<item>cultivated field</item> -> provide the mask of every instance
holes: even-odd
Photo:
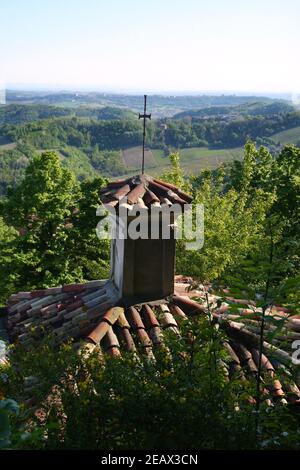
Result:
[[[3,150],[11,150],[15,149],[17,144],[15,143],[9,143],[1,145],[0,146],[0,151]]]
[[[280,132],[273,135],[271,137],[275,142],[283,144],[289,143],[294,144],[298,144],[300,141],[300,126],[298,127],[297,127]]]
[[[186,174],[197,173],[205,168],[215,168],[222,163],[226,163],[235,159],[241,159],[243,152],[243,147],[228,149],[210,149],[206,147],[195,147],[193,148],[178,149],[180,155],[181,165]],[[148,149],[145,153],[145,158],[146,162],[145,167],[148,174],[157,176],[163,172],[169,170],[171,166],[168,156],[165,156],[163,150],[157,149]],[[126,166],[128,166],[128,174],[133,170],[140,171],[142,159],[142,147],[131,147],[122,152],[123,159]]]
[[[223,149],[210,149],[206,147],[196,147],[181,149],[179,151],[182,167],[186,173],[196,173],[205,168],[214,168],[223,163],[236,159],[240,159],[243,153],[243,148]],[[164,154],[162,150],[152,150],[154,157],[159,168],[155,169],[161,171],[167,169],[170,165],[168,158]]]

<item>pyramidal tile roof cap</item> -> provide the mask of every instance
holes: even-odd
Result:
[[[103,204],[117,208],[117,207],[124,203],[130,206],[137,204],[144,208],[148,208],[153,205],[160,206],[163,204],[171,205],[176,204],[183,206],[192,202],[192,197],[173,184],[163,181],[145,174],[140,174],[129,178],[115,181],[108,183],[108,185],[100,191],[100,198]]]

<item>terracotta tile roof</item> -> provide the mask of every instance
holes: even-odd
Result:
[[[165,330],[172,330],[176,335],[180,335],[180,325],[187,317],[201,315],[205,312],[205,291],[194,291],[187,292],[183,289],[189,286],[190,279],[176,276],[175,281],[175,294],[168,298],[149,303],[131,306],[126,308],[118,302],[117,296],[111,281],[93,281],[82,284],[75,284],[30,292],[21,292],[9,298],[7,324],[11,341],[18,341],[26,345],[33,341],[32,329],[41,334],[43,330],[53,330],[59,343],[71,337],[76,343],[83,338],[90,348],[98,347],[102,351],[118,357],[124,351],[133,351],[140,354],[145,354],[150,358],[155,359],[155,350],[164,346]],[[246,375],[256,375],[258,366],[259,326],[255,314],[258,310],[253,302],[240,299],[253,313],[253,319],[245,318],[245,322],[236,322],[237,314],[230,314],[230,306],[236,300],[228,297],[222,307],[214,310],[213,319],[226,334],[224,345],[229,357],[228,372],[229,378],[238,371],[242,380]],[[265,341],[262,362],[263,371],[271,379],[266,382],[266,388],[275,401],[279,399],[285,402],[300,403],[300,391],[296,384],[288,380],[281,383],[274,375],[277,370],[285,370],[288,376],[288,367],[291,363],[290,351],[284,350]],[[289,334],[298,336],[300,329],[300,319],[288,319]],[[288,316],[281,308],[275,307],[266,314],[273,315],[279,313]],[[213,307],[217,305],[219,297],[209,294],[209,301]],[[196,296],[200,301],[192,300],[190,296]]]
[[[120,206],[125,203],[129,204],[128,209],[135,204],[140,204],[143,208],[148,208],[152,205],[156,206],[177,204],[183,205],[191,203],[192,197],[185,193],[174,185],[157,179],[144,174],[145,175],[139,175],[122,180],[112,182],[102,189],[100,195],[101,201],[106,205],[118,208]]]

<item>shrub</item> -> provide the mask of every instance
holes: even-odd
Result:
[[[9,381],[2,385],[6,393],[22,403],[20,415],[14,420],[13,448],[75,449],[200,449],[299,448],[299,434],[296,420],[290,413],[287,407],[279,404],[272,407],[261,405],[258,438],[255,433],[255,411],[249,398],[254,395],[255,384],[247,380],[243,381],[237,376],[228,381],[226,363],[229,359],[223,347],[224,335],[212,326],[207,317],[183,323],[180,338],[170,332],[165,334],[166,342],[164,347],[155,350],[155,362],[142,355],[124,354],[118,358],[100,354],[95,351],[88,357],[83,353],[77,354],[71,344],[62,345],[58,350],[51,337],[46,338],[39,346],[25,352],[21,347],[15,347],[11,354],[11,366],[8,372]],[[25,401],[30,395],[36,401],[35,415]]]

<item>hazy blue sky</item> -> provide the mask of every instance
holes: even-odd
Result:
[[[300,92],[300,0],[125,0],[0,0],[1,25],[0,30],[0,78],[8,84],[35,85],[46,87],[62,87],[102,89],[125,91],[205,91],[218,90],[223,91]]]

